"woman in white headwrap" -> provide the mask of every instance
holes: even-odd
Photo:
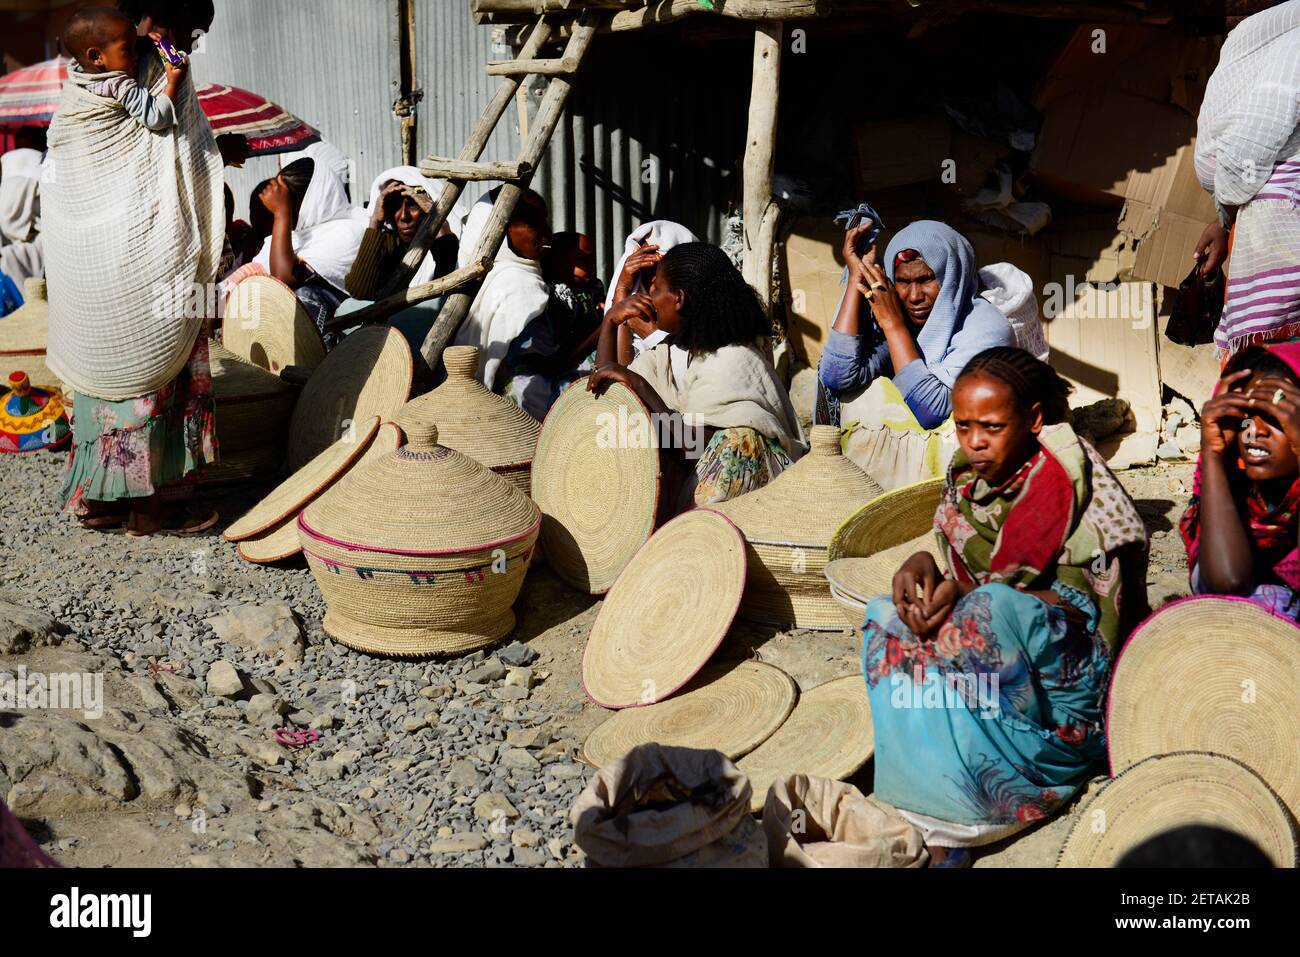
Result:
[[[430,213],[442,190],[442,182],[422,176],[415,167],[401,166],[383,172],[373,182],[368,207],[370,218],[355,259],[345,281],[345,288],[351,298],[340,305],[335,315],[341,316],[365,307],[381,297],[393,274],[401,267],[403,258],[426,216]],[[409,285],[420,285],[445,275],[456,268],[460,232],[465,215],[463,207],[457,202],[444,222]],[[388,324],[402,332],[413,350],[418,351],[442,307],[444,297],[437,297],[402,310],[389,318]]]
[[[0,270],[21,287],[25,279],[45,275],[40,234],[40,206],[39,183],[44,155],[44,131],[37,128],[23,128],[16,137],[18,147],[0,156],[0,231],[4,244],[0,251]]]
[[[331,170],[308,158],[290,164],[258,190],[253,206],[260,205],[273,217],[272,231],[254,262],[292,289],[322,331],[328,348],[337,338],[324,333],[324,327],[345,297],[346,277],[358,253],[366,225],[364,212],[352,209],[340,178]],[[258,212],[255,208],[249,212],[256,218]]]
[[[664,220],[655,220],[641,224],[627,238],[622,256],[615,267],[610,287],[612,291],[607,304],[609,309],[634,294],[644,294],[663,255],[676,246],[700,241],[689,229],[677,223]],[[620,363],[627,364],[647,349],[651,349],[667,338],[667,334],[634,316],[619,326],[618,353]]]
[[[541,259],[550,237],[548,214],[545,202],[534,190],[524,190],[508,224],[506,237],[496,254],[493,266],[485,278],[453,344],[476,346],[479,350],[478,379],[491,390],[497,386],[498,372],[512,344],[532,321],[546,312],[550,299],[550,290],[543,276]],[[459,253],[459,264],[463,267],[479,256],[479,244],[498,190],[492,190],[474,204],[464,226]]]

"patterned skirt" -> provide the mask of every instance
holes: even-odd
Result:
[[[66,509],[74,511],[85,501],[104,502],[143,498],[159,493],[168,498],[179,498],[192,489],[191,472],[217,460],[217,443],[214,427],[212,386],[207,339],[199,335],[185,368],[173,381],[160,390],[133,399],[109,401],[70,392],[73,444],[63,488]]]
[[[720,430],[713,435],[697,463],[693,475],[688,478],[679,495],[678,511],[726,501],[765,486],[793,463],[779,443],[748,427],[734,427]]]
[[[880,597],[867,604],[862,661],[875,730],[875,793],[882,801],[926,818],[921,829],[947,836],[927,843],[956,846],[994,841],[1055,812],[1095,775],[1105,754],[1102,704],[1111,659],[1103,639],[1079,625],[1064,610],[1002,583],[980,586],[961,600],[932,642],[920,642],[899,618],[892,600]],[[1071,588],[1057,587],[1064,600],[1074,601]]]

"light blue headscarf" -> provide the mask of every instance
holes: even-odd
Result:
[[[988,348],[1014,344],[1014,336],[1008,321],[994,305],[978,295],[978,270],[973,249],[968,240],[949,226],[938,221],[920,220],[910,224],[895,235],[885,251],[883,266],[890,280],[894,282],[894,262],[899,252],[906,249],[916,249],[940,282],[941,288],[931,313],[915,338],[927,369],[950,388],[963,367],[978,353]]]

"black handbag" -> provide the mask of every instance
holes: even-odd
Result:
[[[1203,277],[1198,263],[1178,288],[1171,315],[1165,330],[1166,337],[1175,343],[1186,346],[1196,346],[1213,342],[1224,306],[1223,274],[1217,267],[1209,277]]]

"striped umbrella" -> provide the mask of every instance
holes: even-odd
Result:
[[[244,89],[224,84],[208,83],[196,87],[200,104],[216,135],[243,134],[249,139],[250,157],[298,150],[319,140],[319,135],[312,127],[267,99]],[[67,75],[68,58],[57,58],[19,69],[0,78],[0,126],[48,126],[59,106],[62,88]]]

